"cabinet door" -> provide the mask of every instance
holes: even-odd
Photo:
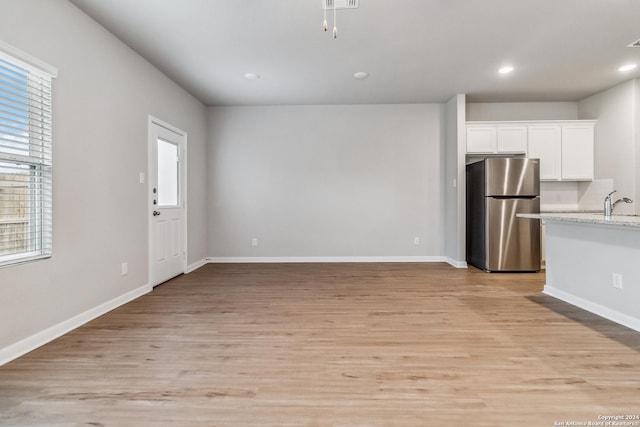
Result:
[[[496,128],[493,126],[475,126],[467,128],[467,153],[495,153],[497,149],[496,134]]]
[[[544,220],[540,220],[541,238],[540,242],[541,246],[541,267],[545,269],[546,263],[546,250],[545,229],[545,225]]]
[[[529,127],[528,138],[528,158],[540,158],[540,180],[561,180],[561,126],[557,125],[536,125]]]
[[[590,124],[588,125],[562,125],[562,180],[593,180],[594,176],[594,126]]]
[[[515,126],[511,127],[497,127],[497,151],[500,153],[526,153],[527,147],[527,127],[523,126]]]

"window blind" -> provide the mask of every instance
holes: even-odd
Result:
[[[53,75],[0,50],[0,267],[51,256],[52,248],[52,82]]]

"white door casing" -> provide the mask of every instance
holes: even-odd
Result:
[[[186,268],[186,149],[187,137],[186,133],[154,117],[149,117],[149,145],[148,149],[149,165],[148,193],[149,243],[149,280],[153,287],[185,272]]]

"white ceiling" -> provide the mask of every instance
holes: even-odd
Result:
[[[347,104],[444,102],[457,93],[465,93],[471,102],[541,101],[575,101],[640,75],[640,68],[626,75],[616,71],[620,65],[630,62],[640,63],[640,48],[625,47],[640,37],[640,0],[360,0],[359,10],[338,10],[338,39],[321,31],[323,12],[321,0],[70,0],[207,105]],[[496,69],[505,64],[512,64],[516,70],[509,76],[499,76]],[[351,77],[357,71],[367,71],[371,77],[360,82]],[[248,72],[260,74],[259,80],[248,81],[242,76]],[[334,25],[329,11],[329,26]]]

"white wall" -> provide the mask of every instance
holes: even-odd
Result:
[[[253,107],[211,107],[209,116],[210,164],[209,255],[214,257],[441,257],[443,253],[443,195],[442,187],[443,105],[423,105],[295,106]],[[258,238],[258,247],[251,247],[251,238]],[[414,245],[414,236],[420,237],[420,246]]]
[[[574,102],[516,102],[512,103],[468,103],[466,106],[466,121],[498,121],[503,120],[507,121],[518,120],[575,120],[578,116],[577,104]]]
[[[444,214],[445,222],[445,254],[451,264],[461,267],[466,265],[466,225],[465,220],[466,216],[465,207],[465,161],[466,143],[465,120],[465,95],[456,95],[445,104],[445,127],[446,131],[444,155],[445,175],[445,180],[443,184],[443,191],[445,195]]]
[[[578,103],[579,119],[597,119],[595,130],[595,179],[613,179],[613,188],[617,190],[616,197],[632,197],[636,194],[637,168],[638,155],[636,151],[637,142],[636,127],[638,119],[636,114],[637,108],[636,98],[638,90],[637,80],[632,80],[582,100]],[[637,208],[638,201],[631,205],[621,204],[616,207],[616,213],[625,213],[640,212]]]
[[[636,79],[634,82],[635,91],[634,96],[634,107],[632,115],[635,117],[634,131],[635,139],[635,194],[633,198],[636,214],[640,214],[640,80]]]
[[[0,354],[15,343],[148,284],[147,187],[138,183],[138,173],[147,171],[147,117],[151,114],[188,132],[189,190],[189,263],[206,257],[206,238],[201,231],[206,228],[206,108],[96,23],[65,0],[3,0],[0,4],[0,39],[57,67],[60,75],[54,83],[54,250],[52,259],[0,269]],[[122,277],[120,268],[122,261],[129,262],[129,275]]]

